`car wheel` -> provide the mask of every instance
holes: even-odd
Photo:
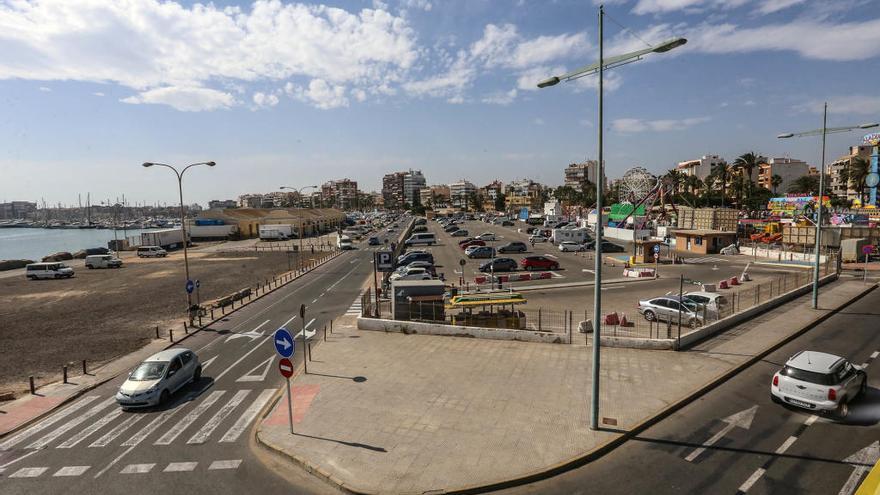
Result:
[[[847,398],[845,396],[840,399],[840,403],[834,413],[837,418],[842,419],[847,417],[849,412],[849,408]]]
[[[778,398],[778,397],[771,393],[770,396],[772,402],[778,404],[782,404],[782,400]]]
[[[192,381],[192,383],[197,383],[200,379],[201,377],[202,369],[200,365],[199,367],[197,367],[193,374]]]
[[[554,264],[552,269],[555,270],[559,270],[559,266],[558,264]]]
[[[649,310],[646,310],[643,314],[644,318],[648,321],[651,322],[656,320],[656,316],[654,312]]]
[[[168,403],[170,396],[170,394],[167,389],[161,392],[159,400],[159,405],[163,405]]]
[[[689,321],[689,326],[690,328],[695,329],[699,326],[699,324],[698,320],[694,318]]]

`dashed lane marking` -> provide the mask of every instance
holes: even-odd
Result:
[[[212,462],[208,469],[209,470],[214,470],[237,469],[243,460],[228,460],[216,461]]]
[[[130,464],[121,470],[120,474],[145,474],[150,472],[155,465],[155,463],[145,463],[141,464]]]
[[[79,476],[86,472],[91,466],[66,466],[63,467],[53,474],[53,477],[72,477]]]
[[[17,471],[9,476],[9,478],[32,478],[37,477],[41,475],[49,469],[48,467],[33,467],[29,468],[22,468]]]
[[[171,462],[162,472],[188,472],[193,471],[196,467],[198,463],[196,462]]]

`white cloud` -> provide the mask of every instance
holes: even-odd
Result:
[[[203,111],[227,108],[235,104],[235,99],[231,94],[203,87],[189,87],[168,86],[146,90],[140,93],[120,100],[125,103],[136,104],[165,104],[181,111]]]
[[[755,106],[756,104],[756,102],[755,101],[750,99],[751,100],[746,100],[744,103],[745,106]]]
[[[52,90],[51,88],[43,86],[42,86],[37,89],[42,92],[51,92]]]
[[[95,96],[102,97],[106,95],[102,92],[93,92],[95,93],[91,93]]]
[[[806,0],[764,0],[758,3],[760,4],[756,11],[758,14],[767,15],[793,6],[804,2]]]
[[[518,92],[516,88],[506,92],[498,92],[487,95],[481,101],[488,104],[507,105],[511,104],[516,98]]]
[[[323,109],[330,109],[349,106],[349,101],[345,94],[346,90],[344,86],[331,84],[323,79],[318,78],[310,81],[307,88],[299,88],[291,85],[284,87],[287,92],[299,100],[309,102],[318,108]]]
[[[354,97],[356,101],[361,102],[365,101],[367,97],[367,95],[365,91],[361,89],[357,88],[351,91],[352,96]]]
[[[694,13],[701,12],[707,9],[714,8],[732,9],[742,6],[751,0],[639,0],[632,12],[638,14],[659,14],[672,12],[682,10],[688,13]]]
[[[0,79],[67,80],[116,83],[152,96],[170,93],[163,88],[205,88],[219,80],[250,82],[263,80],[282,81],[293,77],[322,78],[335,85],[349,84],[364,87],[388,82],[397,83],[418,58],[418,51],[413,32],[406,19],[381,10],[365,9],[355,13],[322,5],[288,4],[272,0],[256,0],[249,9],[200,4],[189,7],[175,1],[133,0],[126,2],[97,2],[90,0],[47,0],[39,2],[13,2],[0,5],[0,50],[6,54],[0,62]]]
[[[540,64],[578,54],[586,53],[590,46],[585,33],[564,34],[555,36],[541,36],[531,39],[525,39],[519,34],[516,26],[509,24],[499,26],[489,23],[484,29],[483,37],[471,46],[470,54],[473,59],[482,61],[488,67],[502,67],[524,69]]]
[[[696,125],[710,121],[710,117],[691,117],[693,118],[677,119],[645,120],[630,118],[616,119],[612,121],[612,128],[615,132],[626,133],[655,132],[665,132],[683,130]]]
[[[533,121],[534,124],[537,125],[541,126],[545,125],[545,121],[541,118],[535,118]]]
[[[880,96],[874,95],[842,95],[829,98],[828,103],[828,110],[829,114],[843,115],[851,114],[870,115],[875,117],[880,114]],[[804,112],[819,113],[823,113],[823,101],[813,100],[793,107],[795,110]]]
[[[421,96],[425,95],[437,97],[456,95],[460,95],[463,90],[470,85],[477,75],[476,69],[471,65],[465,52],[459,52],[458,57],[454,63],[443,72],[433,76],[420,80],[407,82],[403,84],[403,88],[410,93]]]
[[[729,103],[725,101],[719,104],[719,107],[724,108],[730,105],[729,104]]]
[[[538,66],[520,72],[517,81],[517,88],[520,90],[533,91],[539,89],[537,83],[552,76],[561,74],[566,72],[565,67],[561,66],[548,67],[546,66]]]
[[[253,101],[257,106],[261,107],[274,106],[279,103],[279,99],[277,95],[269,93],[255,92],[252,97]]]
[[[401,3],[404,8],[411,8],[426,11],[430,11],[432,8],[432,4],[427,0],[402,0]]]

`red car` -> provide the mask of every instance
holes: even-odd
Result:
[[[461,250],[466,250],[468,247],[473,246],[484,246],[486,245],[485,241],[475,239],[460,245]]]
[[[557,260],[544,256],[529,256],[521,259],[520,264],[523,270],[559,270],[559,264]]]
[[[464,239],[458,241],[458,245],[460,246],[464,244],[468,243],[474,240],[476,240],[472,237],[468,237]]]

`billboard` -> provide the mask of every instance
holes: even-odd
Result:
[[[783,197],[770,198],[768,204],[768,208],[773,215],[787,216],[791,216],[804,213],[805,209],[809,211],[814,210],[818,200],[817,196],[806,194],[802,195],[796,194],[790,194]],[[823,196],[823,204],[826,208],[830,208],[830,198],[827,196]]]

